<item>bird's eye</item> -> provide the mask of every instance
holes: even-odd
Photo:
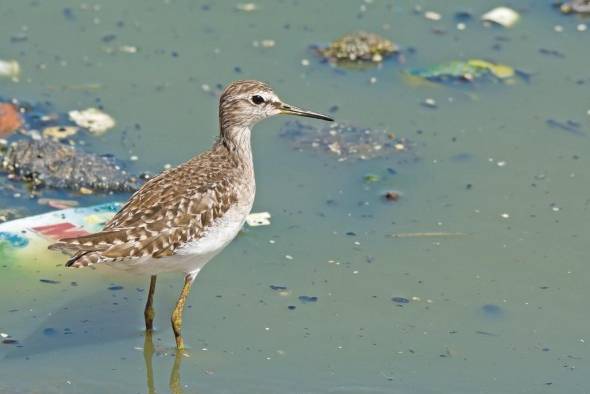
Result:
[[[264,103],[264,98],[262,96],[258,95],[253,95],[251,99],[254,104],[258,105]]]

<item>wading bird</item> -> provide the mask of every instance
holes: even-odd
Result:
[[[144,313],[146,330],[151,332],[154,318],[153,299],[157,275],[162,272],[181,272],[185,275],[183,287],[171,317],[177,348],[184,349],[184,342],[181,333],[183,309],[192,284],[202,267],[228,245],[239,232],[252,208],[255,195],[255,181],[251,145],[251,126],[264,119],[281,113],[333,121],[330,117],[283,103],[267,84],[253,80],[235,81],[226,88],[220,97],[219,108],[220,135],[212,148],[146,182],[105,226],[103,230],[91,235],[62,239],[49,247],[74,255],[66,263],[66,267],[83,267],[100,264],[135,273],[151,275],[149,291]]]

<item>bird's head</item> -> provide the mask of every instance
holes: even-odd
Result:
[[[320,119],[330,121],[334,121],[330,117],[314,112],[305,110],[291,105],[285,104],[273,91],[269,86],[262,82],[251,80],[244,80],[234,82],[227,86],[220,98],[219,114],[222,131],[234,127],[243,127],[248,128],[260,121],[269,117],[280,114],[288,114]]]

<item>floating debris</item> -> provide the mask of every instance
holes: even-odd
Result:
[[[394,297],[393,296],[392,301],[398,304],[406,304],[410,303],[410,300],[406,298],[402,297]]]
[[[317,49],[319,55],[330,62],[340,65],[369,64],[376,64],[380,63],[385,59],[399,52],[399,47],[391,41],[376,34],[361,31],[345,35],[332,42],[329,47]]]
[[[22,217],[22,213],[17,209],[13,209],[11,208],[9,209],[0,209],[0,223],[16,219],[20,217]]]
[[[8,243],[11,247],[18,248],[24,247],[28,244],[28,240],[24,237],[18,234],[9,232],[1,231],[0,232],[0,244],[4,243],[2,242]]]
[[[50,284],[59,284],[60,282],[60,281],[49,279],[41,279],[39,280],[41,283]]]
[[[73,136],[78,132],[79,128],[74,126],[54,126],[52,127],[48,127],[44,129],[42,135],[47,138],[51,138],[57,140],[65,139],[69,137]]]
[[[90,190],[127,192],[138,190],[138,179],[130,176],[110,157],[83,152],[72,146],[46,139],[38,140],[20,140],[11,144],[0,165],[0,169],[7,172],[16,179],[26,182],[34,188],[46,186],[47,187],[63,189],[78,190],[83,187]]]
[[[246,218],[246,222],[249,226],[253,227],[262,226],[266,226],[271,224],[270,220],[272,215],[268,212],[260,212],[258,213],[252,213],[248,214]]]
[[[102,134],[111,128],[115,126],[115,121],[111,116],[96,108],[89,108],[82,111],[71,111],[68,113],[71,120],[79,126],[87,129],[91,132],[99,135]]]
[[[367,174],[363,177],[363,181],[366,183],[376,183],[380,181],[381,179],[382,178],[378,175],[374,174]]]
[[[47,198],[38,198],[37,203],[41,205],[46,205],[56,209],[66,209],[76,207],[79,205],[78,201],[72,200],[57,199]]]
[[[286,286],[278,285],[269,285],[270,289],[274,291],[283,291],[287,290],[287,288]]]
[[[566,131],[574,135],[579,136],[586,136],[586,134],[581,128],[581,124],[578,122],[572,120],[568,120],[564,122],[553,119],[546,119],[546,123],[549,127]]]
[[[470,59],[466,61],[455,61],[425,68],[415,68],[408,71],[409,75],[422,78],[436,82],[463,81],[472,82],[476,80],[488,79],[505,80],[512,78],[516,75],[515,69],[509,66],[490,62],[485,60],[477,59]]]
[[[385,193],[384,197],[387,201],[394,202],[398,201],[400,197],[400,193],[395,191],[389,191]]]
[[[511,27],[517,23],[521,16],[514,10],[510,8],[506,7],[497,7],[486,13],[480,18],[484,21],[491,22],[508,28]]]
[[[281,131],[280,136],[289,140],[296,150],[317,150],[335,157],[340,161],[350,160],[348,159],[366,160],[385,157],[391,157],[395,155],[406,154],[411,150],[409,142],[405,139],[396,137],[394,133],[384,130],[357,127],[349,124],[332,122],[328,125],[318,127],[295,120],[291,120],[286,122]],[[403,149],[398,149],[400,143]]]
[[[573,0],[571,1],[566,1],[559,4],[560,11],[565,14],[577,13],[582,14],[590,14],[590,0]]]
[[[310,303],[314,303],[318,301],[318,297],[316,296],[307,296],[303,295],[298,297],[299,301],[303,303],[304,304]]]
[[[0,138],[6,137],[10,134],[19,129],[23,126],[23,122],[20,113],[18,109],[14,104],[10,103],[0,103]]]
[[[427,19],[433,21],[439,21],[442,19],[442,15],[439,13],[432,11],[426,11],[424,14],[425,19]]]
[[[15,60],[0,60],[0,77],[6,77],[11,79],[14,81],[18,81],[20,74],[20,67],[19,63]]]
[[[236,9],[240,11],[247,12],[252,12],[258,9],[258,6],[254,3],[240,3],[236,5]]]

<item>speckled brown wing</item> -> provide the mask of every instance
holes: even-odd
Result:
[[[148,256],[156,258],[173,255],[180,246],[198,238],[216,219],[221,217],[237,201],[237,191],[232,190],[232,176],[238,175],[234,164],[223,151],[223,147],[218,146],[173,169],[165,172],[147,182],[141,189],[137,191],[123,207],[105,226],[101,232],[87,236],[63,239],[49,247],[75,254],[65,265],[79,267],[105,262],[123,261]]]

